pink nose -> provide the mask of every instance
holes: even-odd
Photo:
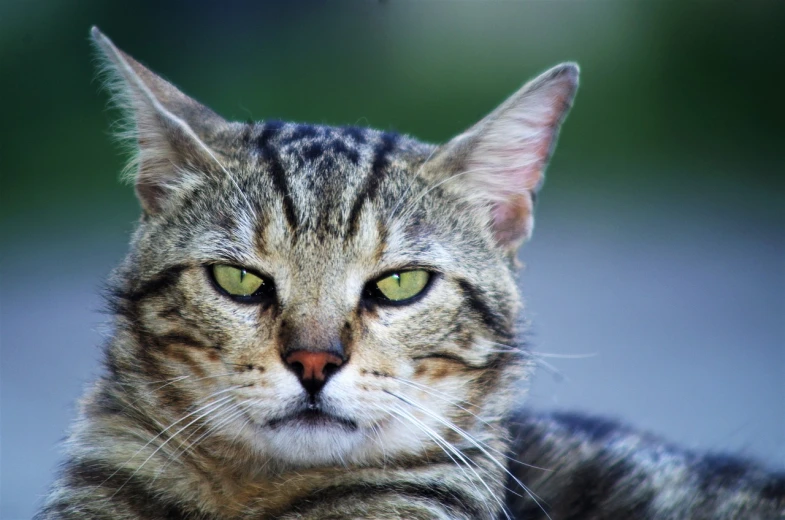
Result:
[[[297,350],[286,356],[285,361],[298,375],[301,381],[317,381],[322,382],[339,367],[343,364],[343,360],[336,355],[325,352],[311,352],[303,350]]]

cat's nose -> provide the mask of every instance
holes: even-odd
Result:
[[[341,356],[327,352],[312,352],[304,350],[297,350],[286,355],[285,361],[288,366],[298,377],[301,383],[305,389],[311,396],[315,396],[322,388],[330,377],[343,365],[344,361]]]

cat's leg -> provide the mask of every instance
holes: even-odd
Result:
[[[612,421],[571,414],[521,414],[511,422],[516,457],[520,461],[543,469],[537,469],[513,462],[510,469],[537,495],[553,520],[634,518],[644,520],[677,519],[726,519],[769,520],[785,518],[785,472],[773,473],[755,464],[733,458],[696,454],[672,446],[656,437],[631,430]],[[518,518],[535,519],[548,518],[526,494],[515,495],[515,484],[511,484],[507,502]]]

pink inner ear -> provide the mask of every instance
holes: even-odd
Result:
[[[478,179],[478,189],[483,190],[492,201],[491,214],[494,233],[499,244],[516,247],[531,234],[533,225],[533,204],[531,195],[541,182],[550,149],[554,129],[546,123],[537,129],[531,129],[532,121],[527,121],[529,133],[522,139],[514,139],[514,135],[506,141],[486,145],[485,151],[471,167],[484,170],[485,175]],[[547,123],[553,124],[553,119]]]
[[[500,244],[511,245],[528,237],[531,233],[532,213],[532,204],[531,197],[528,193],[525,195],[518,195],[507,199],[501,202],[496,202],[492,207],[491,212],[495,237]]]
[[[497,164],[496,179],[495,183],[504,194],[510,193],[515,194],[536,189],[542,179],[544,167],[546,163],[551,141],[552,132],[550,128],[543,130],[523,141],[505,143],[506,147],[491,151],[495,156],[493,162]]]
[[[477,189],[485,192],[492,202],[491,214],[495,236],[499,243],[506,246],[517,246],[531,234],[533,225],[533,208],[532,193],[540,185],[565,106],[565,96],[557,90],[549,97],[540,97],[533,106],[524,105],[495,122],[496,131],[484,136],[478,144],[468,166],[484,173],[476,178]]]
[[[516,247],[531,234],[533,225],[532,213],[533,205],[532,194],[539,187],[562,121],[569,107],[577,86],[578,68],[573,64],[563,64],[544,73],[521,89],[481,122],[454,140],[454,145],[447,144],[446,151],[456,153],[454,158],[464,170],[462,180],[471,198],[490,206],[491,226],[499,245],[510,248]]]

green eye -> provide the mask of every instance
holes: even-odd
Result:
[[[231,295],[245,297],[254,295],[265,283],[263,279],[243,269],[227,265],[213,265],[212,270],[215,281],[221,288]]]
[[[428,283],[431,275],[428,271],[422,270],[411,270],[392,274],[376,282],[376,287],[381,294],[387,299],[391,301],[397,302],[409,299],[421,293]]]

